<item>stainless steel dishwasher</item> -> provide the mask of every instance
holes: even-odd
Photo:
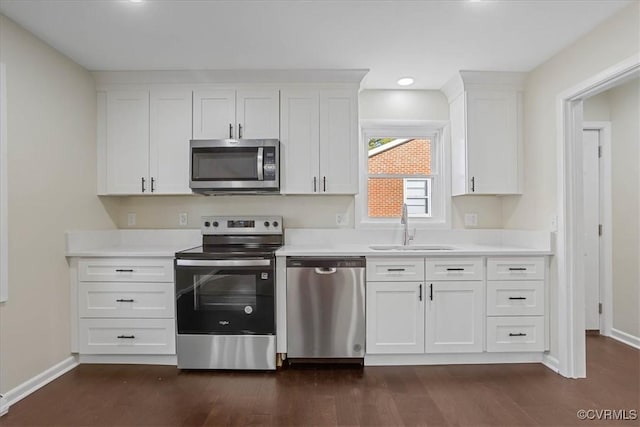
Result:
[[[292,359],[356,359],[364,358],[365,337],[365,257],[322,258],[312,257],[288,257],[287,262],[287,358]]]

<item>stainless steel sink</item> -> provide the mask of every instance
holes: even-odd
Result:
[[[388,250],[411,251],[436,251],[451,250],[456,249],[451,246],[437,245],[370,245],[369,248],[375,250]]]

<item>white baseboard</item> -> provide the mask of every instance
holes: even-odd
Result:
[[[365,354],[364,366],[396,366],[419,365],[443,365],[466,364],[492,364],[515,363],[541,363],[543,357],[542,353],[489,353],[486,352],[482,353],[460,353],[426,354],[380,355],[375,355]]]
[[[616,340],[633,347],[640,350],[640,338],[622,331],[612,328],[610,337]]]
[[[557,373],[560,373],[559,364],[559,360],[549,354],[545,353],[542,359],[542,363],[548,368]]]
[[[8,411],[11,405],[16,403],[72,369],[76,367],[78,363],[75,357],[71,356],[66,359],[21,384],[4,394],[3,398],[0,401],[0,415],[2,415]]]
[[[0,396],[0,417],[8,412],[9,406],[5,397],[4,396]]]

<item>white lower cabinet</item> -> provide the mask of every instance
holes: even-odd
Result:
[[[136,258],[80,258],[77,263],[77,350],[80,355],[175,355],[175,307],[173,261],[169,258]]]
[[[424,353],[424,284],[417,282],[368,282],[366,291],[367,305],[366,340],[366,349],[367,353],[391,354]]]
[[[85,318],[80,320],[80,354],[175,354],[175,319],[117,319]]]
[[[480,281],[440,281],[427,283],[429,296],[427,300],[426,313],[426,344],[425,349],[427,353],[483,352],[484,338],[484,283]]]

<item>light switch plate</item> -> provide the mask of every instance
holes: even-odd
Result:
[[[346,226],[348,223],[347,214],[345,213],[337,213],[336,216],[336,225],[341,226]]]

